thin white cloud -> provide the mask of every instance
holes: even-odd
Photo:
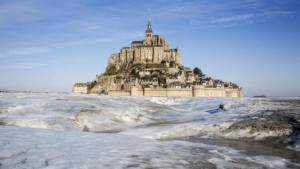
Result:
[[[24,56],[38,54],[44,53],[49,51],[49,48],[41,47],[24,47],[26,48],[22,48],[10,49],[6,51],[1,52],[0,54],[0,58],[5,58],[15,56]]]
[[[69,47],[80,46],[84,45],[99,44],[115,42],[122,40],[126,40],[139,39],[143,37],[145,33],[141,32],[120,32],[109,36],[98,38],[94,38],[74,39],[66,41],[58,41],[38,46],[32,46],[28,47],[11,49],[5,50],[0,52],[0,59],[7,58],[15,58],[27,56],[39,56],[37,57],[44,56],[40,54],[46,54],[56,50],[57,49],[67,48]]]
[[[6,64],[1,66],[1,69],[19,69],[17,70],[22,69],[30,69],[43,67],[48,65],[44,63],[39,63],[31,62],[33,63],[27,62],[20,62],[18,63],[14,63]]]
[[[223,23],[238,22],[246,22],[250,20],[255,18],[255,15],[253,14],[241,14],[243,15],[239,15],[224,17],[218,18],[211,21],[211,23],[215,24],[218,23]]]
[[[293,12],[289,11],[280,10],[277,10],[273,11],[267,11],[262,14],[266,17],[273,18],[271,17],[284,16],[290,16],[294,14]]]
[[[252,23],[265,21],[269,19],[271,19],[275,17],[286,16],[294,14],[292,12],[279,10],[278,11],[274,10],[276,11],[266,11],[259,13],[253,13],[239,14],[227,16],[216,18],[211,20],[211,24],[220,24],[233,25],[247,23]]]
[[[1,3],[0,6],[0,21],[1,27],[5,26],[9,26],[17,23],[21,23],[32,22],[40,20],[43,16],[41,14],[40,9],[37,5],[36,3],[31,3],[29,0],[28,2],[22,1],[6,1],[8,2]]]

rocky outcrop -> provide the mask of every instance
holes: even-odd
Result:
[[[231,135],[229,134],[234,132],[235,138],[242,139],[250,141],[252,140],[258,141],[265,142],[278,145],[287,145],[295,147],[300,145],[300,109],[293,109],[289,110],[268,110],[258,114],[244,117],[244,119],[238,122],[231,125],[225,132],[225,136]]]

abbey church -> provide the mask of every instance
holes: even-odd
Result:
[[[181,56],[177,48],[170,48],[166,40],[159,35],[153,34],[151,20],[148,20],[144,40],[131,42],[130,47],[122,47],[118,53],[113,53],[109,58],[105,72],[100,75],[97,75],[95,81],[86,83],[75,83],[73,87],[73,93],[84,93],[105,94],[115,96],[190,96],[195,97],[199,96],[206,97],[242,97],[242,88],[231,82],[225,82],[221,80],[212,78],[206,75],[198,68],[191,69],[183,65]]]
[[[178,65],[182,65],[182,62],[181,57],[178,51],[178,49],[174,48],[175,49],[170,49],[168,44],[167,43],[161,36],[153,34],[150,19],[148,22],[147,28],[145,32],[145,39],[141,41],[135,41],[131,42],[131,46],[129,47],[123,47],[120,51],[119,53],[112,54],[109,59],[108,65],[115,65],[120,66],[124,64],[137,63],[160,63],[163,61],[176,63]]]

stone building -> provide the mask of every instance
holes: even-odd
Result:
[[[89,90],[88,85],[87,83],[75,83],[73,86],[72,92],[75,93],[88,94]]]
[[[145,39],[140,41],[135,41],[131,42],[131,46],[129,47],[123,47],[120,51],[119,53],[115,53],[111,55],[108,61],[108,68],[111,66],[116,66],[117,70],[118,69],[124,65],[134,63],[155,63],[159,64],[163,61],[170,62],[174,62],[178,65],[182,65],[182,61],[181,57],[177,48],[169,48],[169,46],[165,39],[163,38],[159,35],[154,35],[152,29],[151,22],[149,19],[148,23],[147,28],[145,32]]]

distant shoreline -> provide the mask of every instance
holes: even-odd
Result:
[[[0,93],[64,93],[68,94],[72,92],[68,92],[62,91],[64,92],[58,92],[44,91],[29,91],[23,90],[25,91],[21,90],[12,90],[4,89],[0,89]]]

